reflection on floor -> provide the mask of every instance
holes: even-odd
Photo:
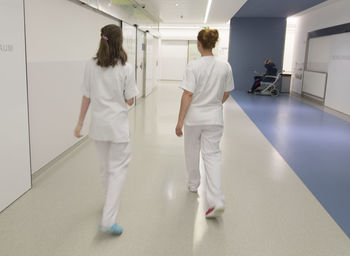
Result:
[[[348,115],[325,106],[323,102],[305,95],[301,95],[297,93],[292,92],[291,95],[292,97],[317,108],[339,118],[344,120],[345,121],[350,122],[350,115]]]
[[[256,95],[249,95],[241,91],[235,91],[233,95],[235,99],[242,108],[271,143],[287,162],[340,226],[350,237],[350,205],[348,197],[350,191],[350,123],[286,95],[282,95],[278,97],[263,97]]]
[[[125,233],[117,238],[107,236],[97,232],[103,201],[103,193],[101,188],[96,154],[93,143],[89,141],[36,178],[33,189],[0,215],[0,256],[27,255],[77,256],[102,255],[135,255],[139,256],[192,255],[204,256],[209,255],[269,256],[294,255],[302,256],[321,255],[350,255],[350,243],[347,237],[296,175],[290,167],[233,99],[229,99],[225,107],[225,132],[223,140],[224,186],[226,209],[224,217],[215,221],[204,218],[203,191],[204,183],[200,188],[198,196],[187,191],[182,139],[177,138],[174,133],[181,94],[179,89],[173,86],[162,86],[129,112],[133,144],[133,158],[123,192],[121,210],[117,221],[125,228]]]

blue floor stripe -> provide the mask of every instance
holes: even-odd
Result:
[[[284,95],[277,97],[261,96],[248,94],[242,91],[233,91],[232,96],[255,124],[291,167],[318,200],[348,236],[350,238],[350,123],[336,117],[321,110],[304,103],[297,99]]]

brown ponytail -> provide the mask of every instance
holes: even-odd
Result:
[[[219,34],[217,29],[202,29],[198,34],[197,38],[198,40],[202,45],[204,49],[211,49],[215,48],[216,42],[217,42],[219,38]]]
[[[127,60],[127,55],[122,46],[123,40],[122,32],[121,28],[115,25],[111,24],[106,26],[101,29],[101,36],[99,48],[94,59],[96,59],[99,66],[104,67],[115,66],[120,61],[122,65],[126,65],[125,64]]]

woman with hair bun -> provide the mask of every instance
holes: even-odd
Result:
[[[188,176],[188,188],[190,192],[196,193],[200,183],[199,159],[201,154],[205,169],[204,171],[207,185],[206,196],[208,207],[205,214],[207,218],[215,218],[222,214],[224,210],[224,198],[221,190],[222,178],[222,155],[220,147],[220,143],[223,133],[223,104],[228,98],[231,92],[234,88],[231,66],[227,61],[221,60],[214,56],[212,50],[218,41],[219,35],[217,29],[203,29],[198,33],[197,40],[197,46],[202,58],[192,61],[187,66],[181,87],[183,91],[177,126],[175,130],[177,136],[182,136],[184,126],[184,139],[185,157]]]
[[[79,120],[74,131],[74,135],[78,138],[82,138],[81,131],[88,108],[91,104],[91,122],[89,135],[95,142],[100,162],[100,166],[105,192],[105,201],[100,229],[114,235],[119,235],[123,232],[123,228],[115,222],[119,209],[120,195],[126,174],[127,168],[131,158],[131,154],[128,121],[128,109],[127,105],[131,106],[134,102],[134,98],[138,93],[135,82],[134,67],[127,62],[127,55],[122,46],[123,40],[122,32],[121,28],[112,24],[106,26],[101,29],[100,42],[99,48],[95,57],[89,61],[86,65],[82,89],[83,95]]]

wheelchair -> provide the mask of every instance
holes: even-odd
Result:
[[[281,78],[281,72],[280,72],[275,76],[267,75],[263,77],[266,78],[272,78],[271,81],[265,83],[263,79],[260,83],[261,90],[256,90],[255,89],[254,94],[257,95],[278,96],[280,92],[278,84]]]

